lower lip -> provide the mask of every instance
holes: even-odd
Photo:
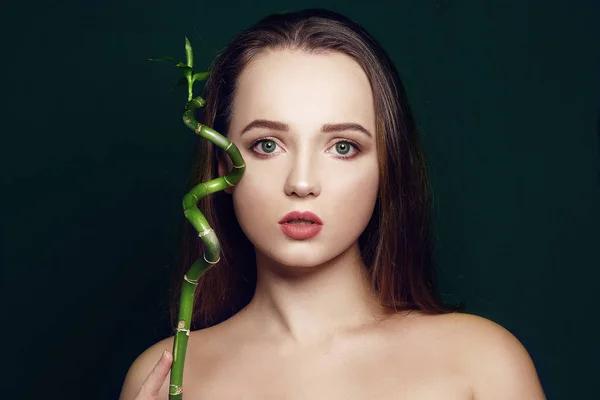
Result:
[[[293,239],[307,239],[311,238],[315,236],[320,232],[322,228],[322,224],[301,224],[285,223],[281,223],[280,226],[283,232],[288,236]]]

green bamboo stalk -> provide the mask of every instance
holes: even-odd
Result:
[[[197,134],[224,150],[233,163],[233,169],[227,175],[199,184],[183,197],[183,203],[184,215],[198,233],[204,244],[204,251],[201,258],[196,261],[185,274],[180,297],[180,304],[177,329],[174,340],[169,395],[169,400],[183,400],[183,372],[192,315],[194,304],[195,292],[200,278],[208,270],[220,261],[220,246],[214,230],[210,227],[202,212],[197,207],[199,200],[210,194],[232,187],[240,181],[245,171],[245,163],[238,148],[233,143],[210,127],[200,124],[195,118],[195,111],[205,105],[205,100],[200,97],[193,97],[192,89],[194,82],[207,79],[209,72],[193,73],[193,53],[190,41],[185,37],[186,63],[179,62],[175,65],[182,69],[184,76],[176,86],[188,83],[188,101],[184,109],[183,118],[185,125]],[[159,59],[149,59],[155,61],[177,61],[170,56]]]

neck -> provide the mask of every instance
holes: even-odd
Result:
[[[302,267],[281,266],[257,252],[257,284],[254,296],[246,308],[247,316],[253,321],[253,325],[260,333],[279,340],[285,340],[301,346],[310,346],[359,329],[376,321],[386,311],[380,305],[368,282],[365,266],[360,256],[357,243],[336,258],[318,266]]]

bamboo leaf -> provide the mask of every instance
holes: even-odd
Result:
[[[173,91],[176,88],[183,85],[187,84],[187,78],[183,77],[178,81],[178,83],[169,89],[169,91]]]
[[[150,58],[147,60],[154,61],[176,61],[180,63],[182,62],[173,57],[167,56],[166,57],[158,58]]]
[[[189,74],[191,78],[191,74],[193,73],[193,69],[190,67],[186,65],[182,64],[183,65],[178,64],[177,66],[183,71],[186,76]]]
[[[182,70],[182,71],[187,79],[191,81],[193,70],[192,68],[182,63],[176,65]]]
[[[200,72],[193,74],[192,81],[192,82],[205,80],[209,77],[209,73],[208,71],[206,72]]]
[[[192,47],[186,35],[185,37],[185,45],[186,57],[187,65],[192,68],[193,68],[193,54]]]

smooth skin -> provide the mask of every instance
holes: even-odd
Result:
[[[314,55],[300,51],[280,50],[260,53],[239,77],[228,139],[236,144],[248,164],[243,180],[229,190],[241,228],[256,248],[257,286],[255,296],[243,310],[218,325],[190,333],[184,372],[184,399],[419,399],[536,400],[545,398],[531,358],[517,339],[504,328],[484,318],[465,314],[427,315],[417,312],[388,313],[379,304],[367,281],[357,242],[372,214],[378,188],[378,172],[373,97],[367,77],[357,63],[349,57],[338,53]],[[157,362],[163,352],[172,349],[173,339],[168,338],[149,348],[135,360],[127,375],[120,399],[168,399],[169,356]],[[310,240],[296,241],[282,234],[277,221],[291,210],[311,210],[323,219],[323,231]],[[225,158],[219,161],[219,175],[226,174],[230,166]]]

